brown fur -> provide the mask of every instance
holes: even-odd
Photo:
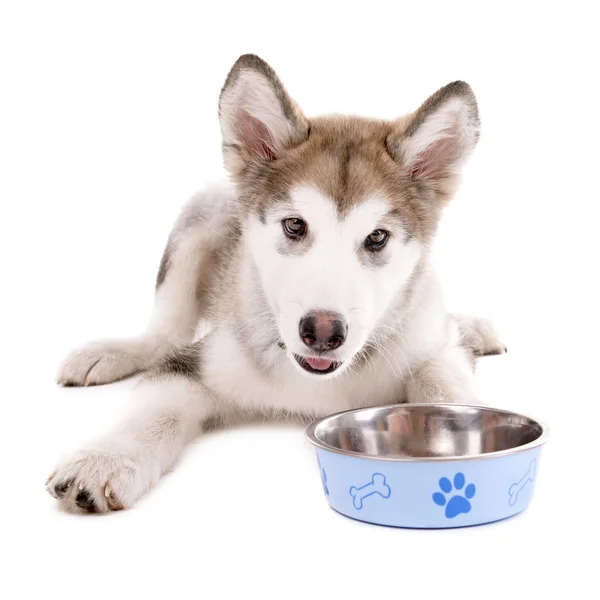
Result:
[[[269,152],[262,155],[244,153],[244,147],[235,144],[224,147],[226,162],[238,186],[242,211],[253,211],[262,216],[272,203],[280,201],[287,196],[291,188],[302,184],[314,186],[335,202],[342,218],[355,206],[369,196],[381,195],[388,199],[392,207],[392,216],[400,218],[408,234],[425,243],[434,235],[441,211],[454,189],[456,177],[451,172],[442,180],[430,181],[416,178],[402,163],[400,148],[401,141],[412,135],[429,115],[450,98],[459,95],[467,100],[472,109],[474,123],[478,123],[477,107],[473,93],[466,83],[458,81],[444,87],[426,101],[417,112],[391,122],[348,116],[319,117],[308,121],[291,98],[270,66],[257,56],[244,54],[236,63],[229,74],[221,93],[221,100],[230,87],[235,85],[244,70],[254,70],[266,78],[279,102],[284,116],[296,131],[288,142],[285,151],[276,156]]]
[[[242,199],[250,210],[263,211],[286,195],[292,187],[303,184],[313,185],[335,202],[341,216],[348,214],[352,208],[369,196],[381,194],[389,200],[395,214],[401,218],[408,233],[426,243],[435,230],[441,206],[430,191],[418,183],[411,180],[406,171],[394,161],[386,151],[385,140],[394,127],[391,123],[353,117],[321,117],[311,120],[311,128],[308,140],[295,148],[291,148],[278,160],[251,165],[240,174],[238,181]]]

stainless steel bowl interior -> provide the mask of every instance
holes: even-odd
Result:
[[[536,446],[544,442],[547,434],[544,426],[529,417],[506,411],[483,407],[460,405],[405,404],[350,411],[325,418],[312,424],[307,431],[307,438],[314,444],[328,450],[345,454],[388,460],[441,460],[485,457],[493,453],[502,455]]]

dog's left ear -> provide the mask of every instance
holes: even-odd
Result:
[[[410,177],[415,180],[433,184],[440,190],[451,191],[452,184],[457,179],[460,169],[478,141],[480,124],[476,99],[469,85],[461,81],[457,81],[442,88],[427,100],[408,121],[403,120],[387,138],[386,143],[389,154],[406,168]]]
[[[274,71],[267,63],[257,56],[249,54],[240,57],[231,69],[220,95],[219,108],[220,123],[222,132],[225,167],[234,175],[241,173],[246,167],[276,160],[288,149],[303,142],[308,137],[309,123],[295,102],[291,99]]]

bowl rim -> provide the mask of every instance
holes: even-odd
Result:
[[[502,457],[530,450],[545,444],[548,440],[550,433],[548,426],[527,414],[498,408],[472,404],[452,403],[394,403],[390,404],[370,406],[337,412],[315,420],[305,429],[305,437],[312,445],[325,451],[360,459],[393,462],[459,462],[471,460],[482,460]],[[466,408],[496,412],[529,419],[541,427],[543,433],[535,440],[523,445],[499,451],[462,456],[411,457],[411,456],[398,457],[370,456],[360,452],[344,450],[328,445],[317,438],[315,432],[318,426],[329,419],[333,419],[342,415],[372,410],[390,409],[395,407]]]

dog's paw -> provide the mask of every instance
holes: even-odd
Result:
[[[503,354],[507,353],[507,348],[494,328],[490,321],[484,318],[457,316],[458,325],[462,344],[470,349],[474,356],[479,356]]]
[[[78,513],[103,513],[120,510],[130,507],[155,481],[134,456],[125,452],[97,449],[77,453],[61,463],[46,481],[46,490],[68,511]]]
[[[57,376],[57,382],[64,386],[87,386],[111,383],[128,377],[148,368],[150,364],[150,354],[139,340],[109,340],[93,342],[71,352],[62,363]]]

